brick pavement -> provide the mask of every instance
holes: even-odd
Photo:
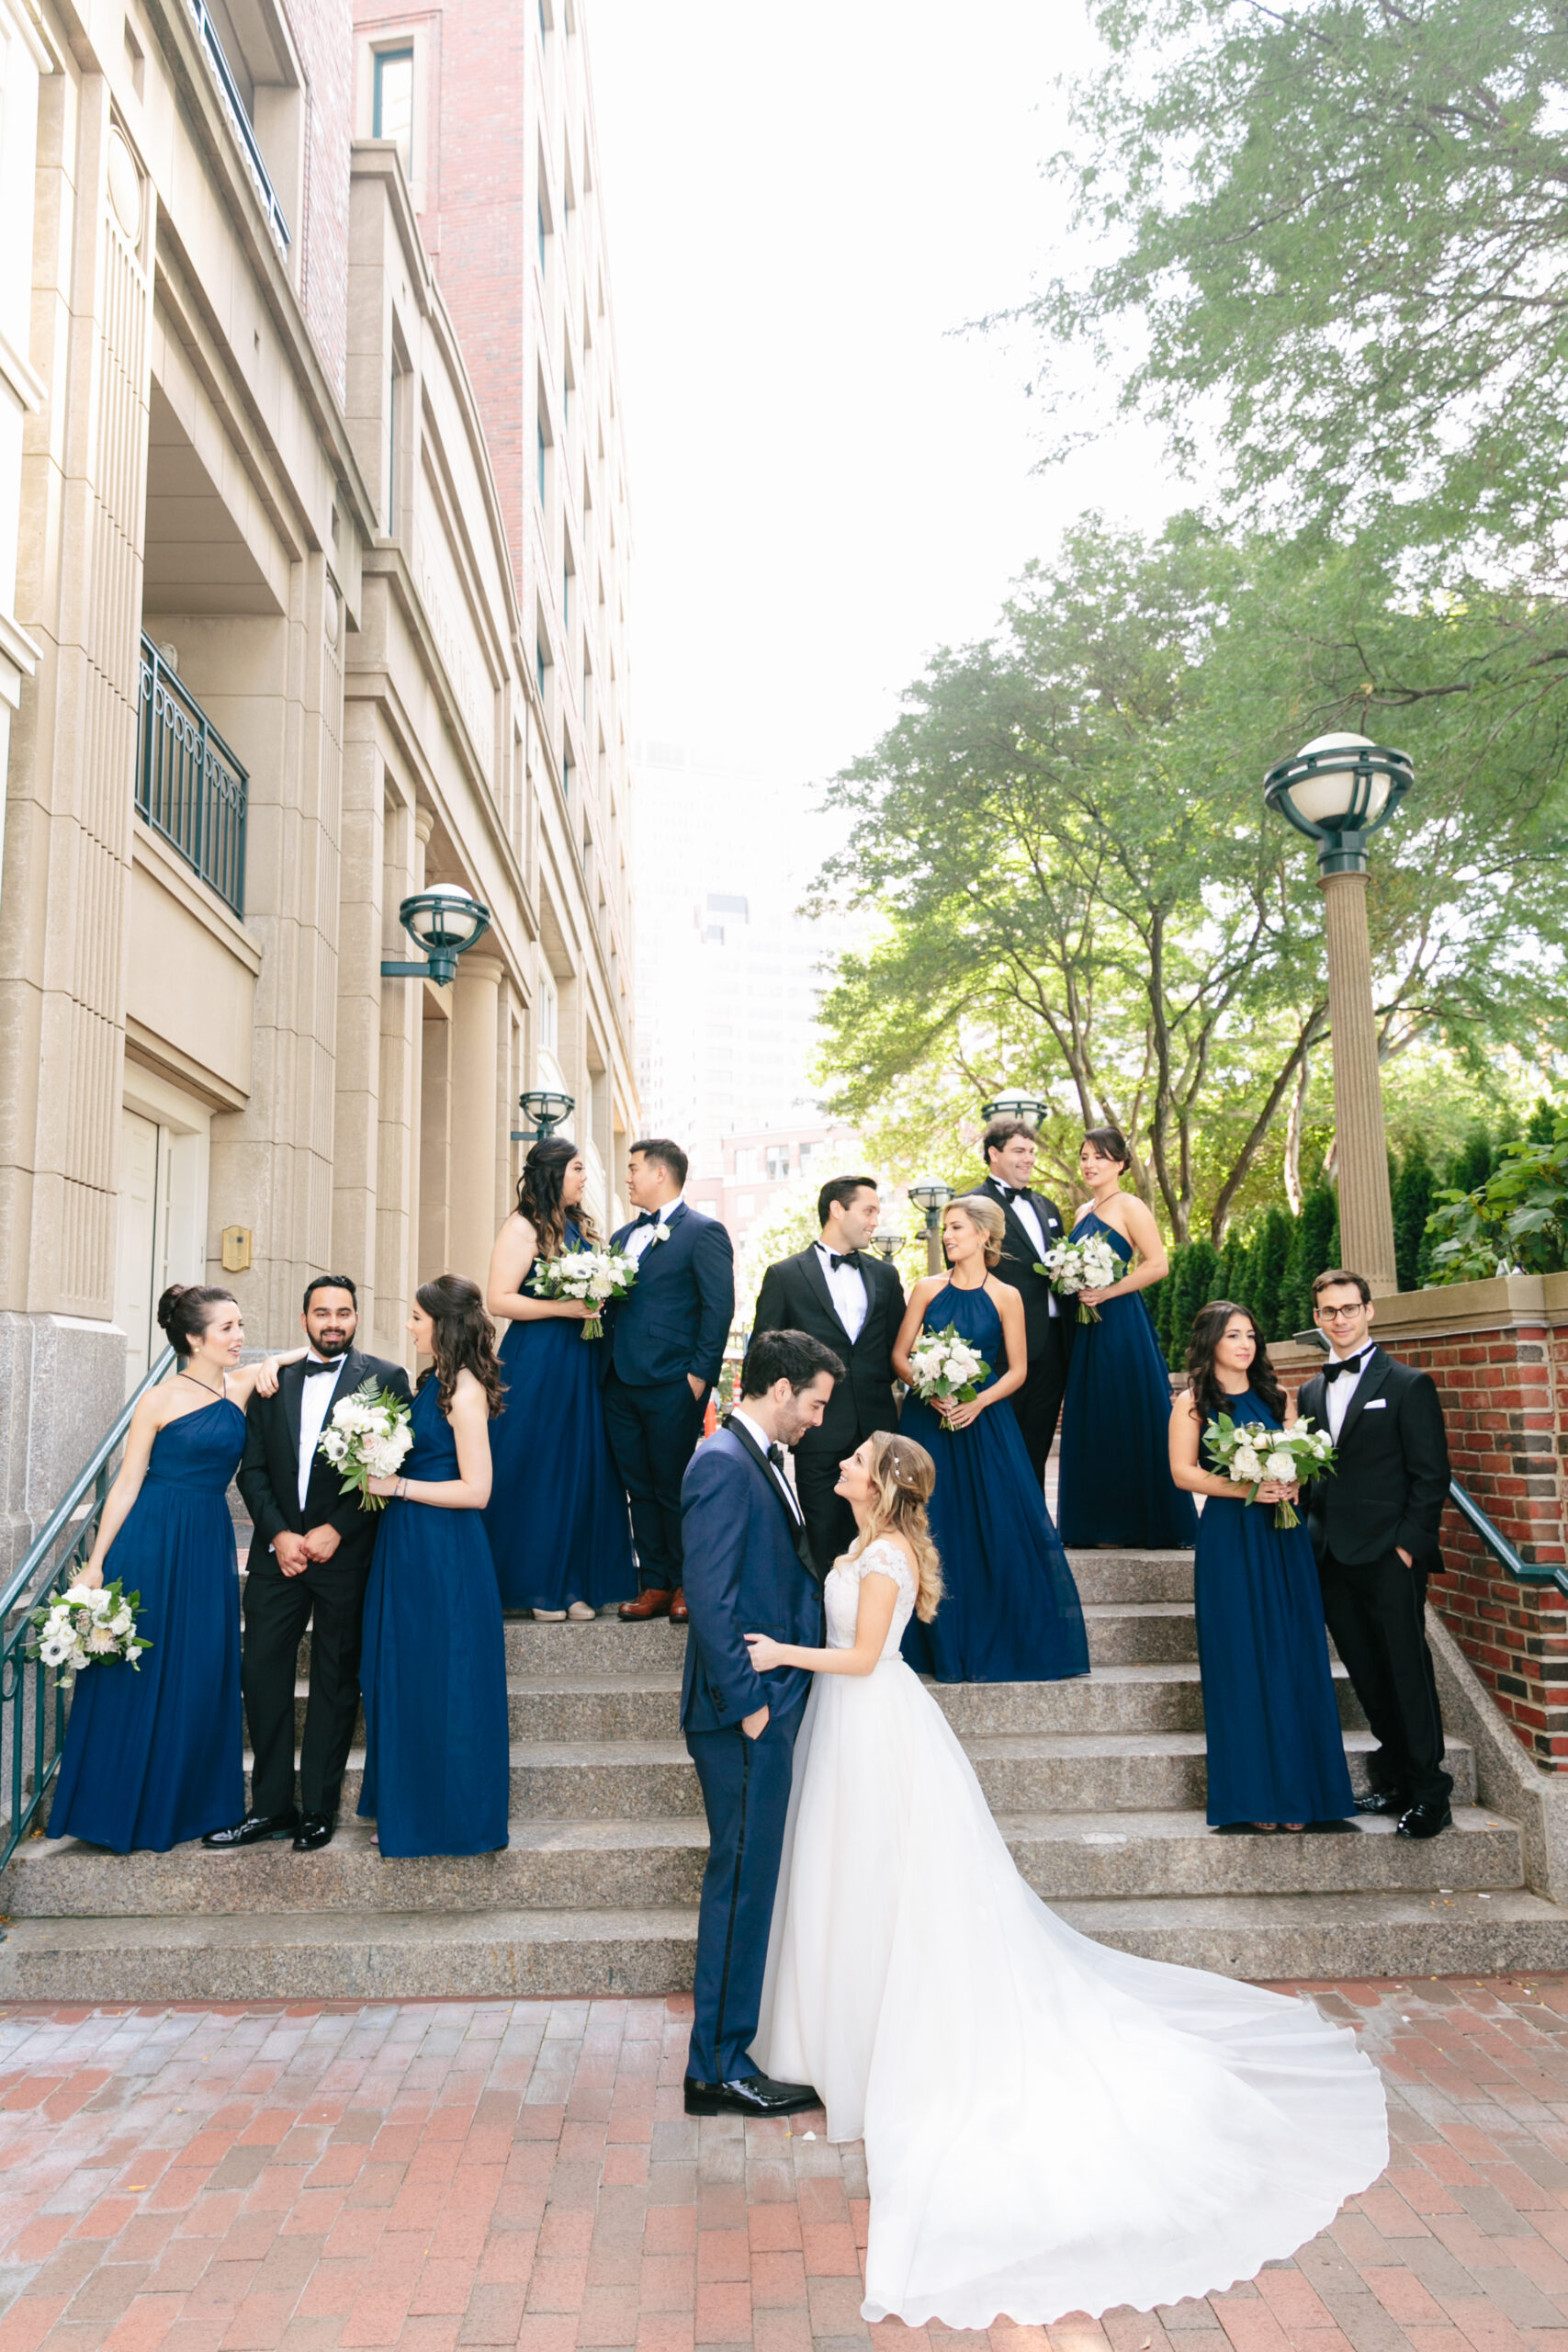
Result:
[[[810,2136],[820,2117],[766,2126],[685,2120],[679,2097],[690,2003],[637,2000],[127,2009],[18,2007],[0,2014],[0,2352],[265,2352],[396,2346],[402,2352],[519,2345],[527,2352],[696,2352],[696,2346],[842,2352],[876,2335],[880,2352],[954,2352],[982,2337],[861,2323],[859,2256],[866,2217],[862,2153]],[[1386,2072],[1395,2145],[1390,2172],[1312,2245],[1247,2286],[1161,2311],[989,2332],[998,2352],[1568,2352],[1568,1977],[1314,1987],[1329,2014],[1357,2024]]]

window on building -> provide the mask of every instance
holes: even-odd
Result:
[[[563,796],[569,807],[570,806],[575,775],[575,764],[568,754],[562,759],[562,785]]]
[[[385,531],[389,537],[396,530],[396,469],[398,389],[398,372],[394,357],[388,375],[383,462],[382,501]]]
[[[562,615],[563,629],[570,631],[571,625],[571,595],[573,574],[570,560],[563,565],[562,581]]]
[[[539,692],[542,697],[546,689],[546,674],[547,664],[546,653],[541,640],[536,636],[536,675]]]
[[[373,137],[395,141],[406,176],[412,177],[413,50],[410,48],[376,51],[374,64]]]
[[[554,976],[547,970],[540,974],[538,1002],[538,1042],[541,1050],[553,1054],[558,1050],[558,992]]]
[[[537,203],[537,242],[539,265],[542,275],[547,271],[547,224],[542,197]]]
[[[536,461],[538,495],[542,506],[547,501],[547,445],[542,420],[536,423]]]
[[[769,1180],[775,1181],[787,1178],[790,1172],[790,1147],[786,1144],[766,1147],[766,1173]]]

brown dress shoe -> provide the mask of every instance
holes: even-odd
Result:
[[[686,1623],[690,1618],[682,1589],[677,1588],[671,1598],[670,1615],[672,1623]]]
[[[669,1614],[671,1608],[671,1594],[667,1589],[649,1588],[637,1595],[636,1599],[621,1604],[619,1615],[623,1621],[644,1622]]]

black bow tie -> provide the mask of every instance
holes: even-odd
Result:
[[[997,1187],[1005,1204],[1010,1204],[1020,1194],[1021,1188],[1015,1188],[1003,1184],[998,1183]]]
[[[1343,1375],[1354,1376],[1359,1374],[1372,1351],[1369,1350],[1358,1355],[1330,1363],[1325,1370],[1325,1378],[1330,1383]]]
[[[842,1253],[829,1253],[829,1271],[836,1271],[841,1266],[848,1266],[858,1270],[861,1264],[859,1251],[852,1250]]]
[[[306,1378],[320,1374],[331,1373],[335,1375],[341,1369],[342,1358],[327,1361],[305,1360],[303,1369]]]
[[[660,1214],[657,1211],[648,1211],[640,1214],[635,1223],[637,1228],[658,1224]]]
[[[775,1442],[769,1444],[766,1449],[767,1459],[782,1476],[785,1466],[785,1450],[781,1443]]]

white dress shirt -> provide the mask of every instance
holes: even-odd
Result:
[[[626,1253],[638,1261],[647,1250],[653,1244],[659,1225],[667,1223],[682,1203],[680,1195],[673,1200],[662,1204],[656,1213],[656,1223],[648,1225],[639,1225],[634,1228],[626,1244]]]
[[[1043,1261],[1047,1245],[1038,1212],[1033,1203],[1022,1192],[998,1184],[998,1189],[1010,1193],[1008,1203],[1032,1244],[1038,1260]],[[1049,1295],[1049,1312],[1054,1317],[1062,1311],[1057,1294],[1053,1287]]]
[[[1367,1342],[1359,1351],[1360,1363],[1355,1373],[1342,1373],[1336,1378],[1325,1381],[1327,1427],[1337,1445],[1349,1403],[1374,1351],[1373,1343]],[[1333,1352],[1334,1361],[1342,1363],[1345,1359],[1336,1349]]]
[[[774,1479],[796,1525],[804,1525],[803,1514],[793,1487],[787,1476],[775,1464],[768,1463],[769,1475]],[[753,1419],[738,1407],[731,1409],[729,1419],[731,1423],[739,1423],[765,1456],[771,1444],[775,1442]]]
[[[319,1440],[329,1416],[340,1380],[344,1358],[338,1360],[333,1375],[303,1374],[302,1377],[298,1476],[298,1495],[299,1509],[304,1510]],[[307,1352],[306,1363],[331,1363],[311,1348]]]
[[[869,1311],[869,1289],[863,1272],[856,1266],[841,1263],[835,1269],[830,1262],[834,1253],[826,1243],[819,1241],[815,1245],[836,1313],[852,1346],[860,1335]]]

